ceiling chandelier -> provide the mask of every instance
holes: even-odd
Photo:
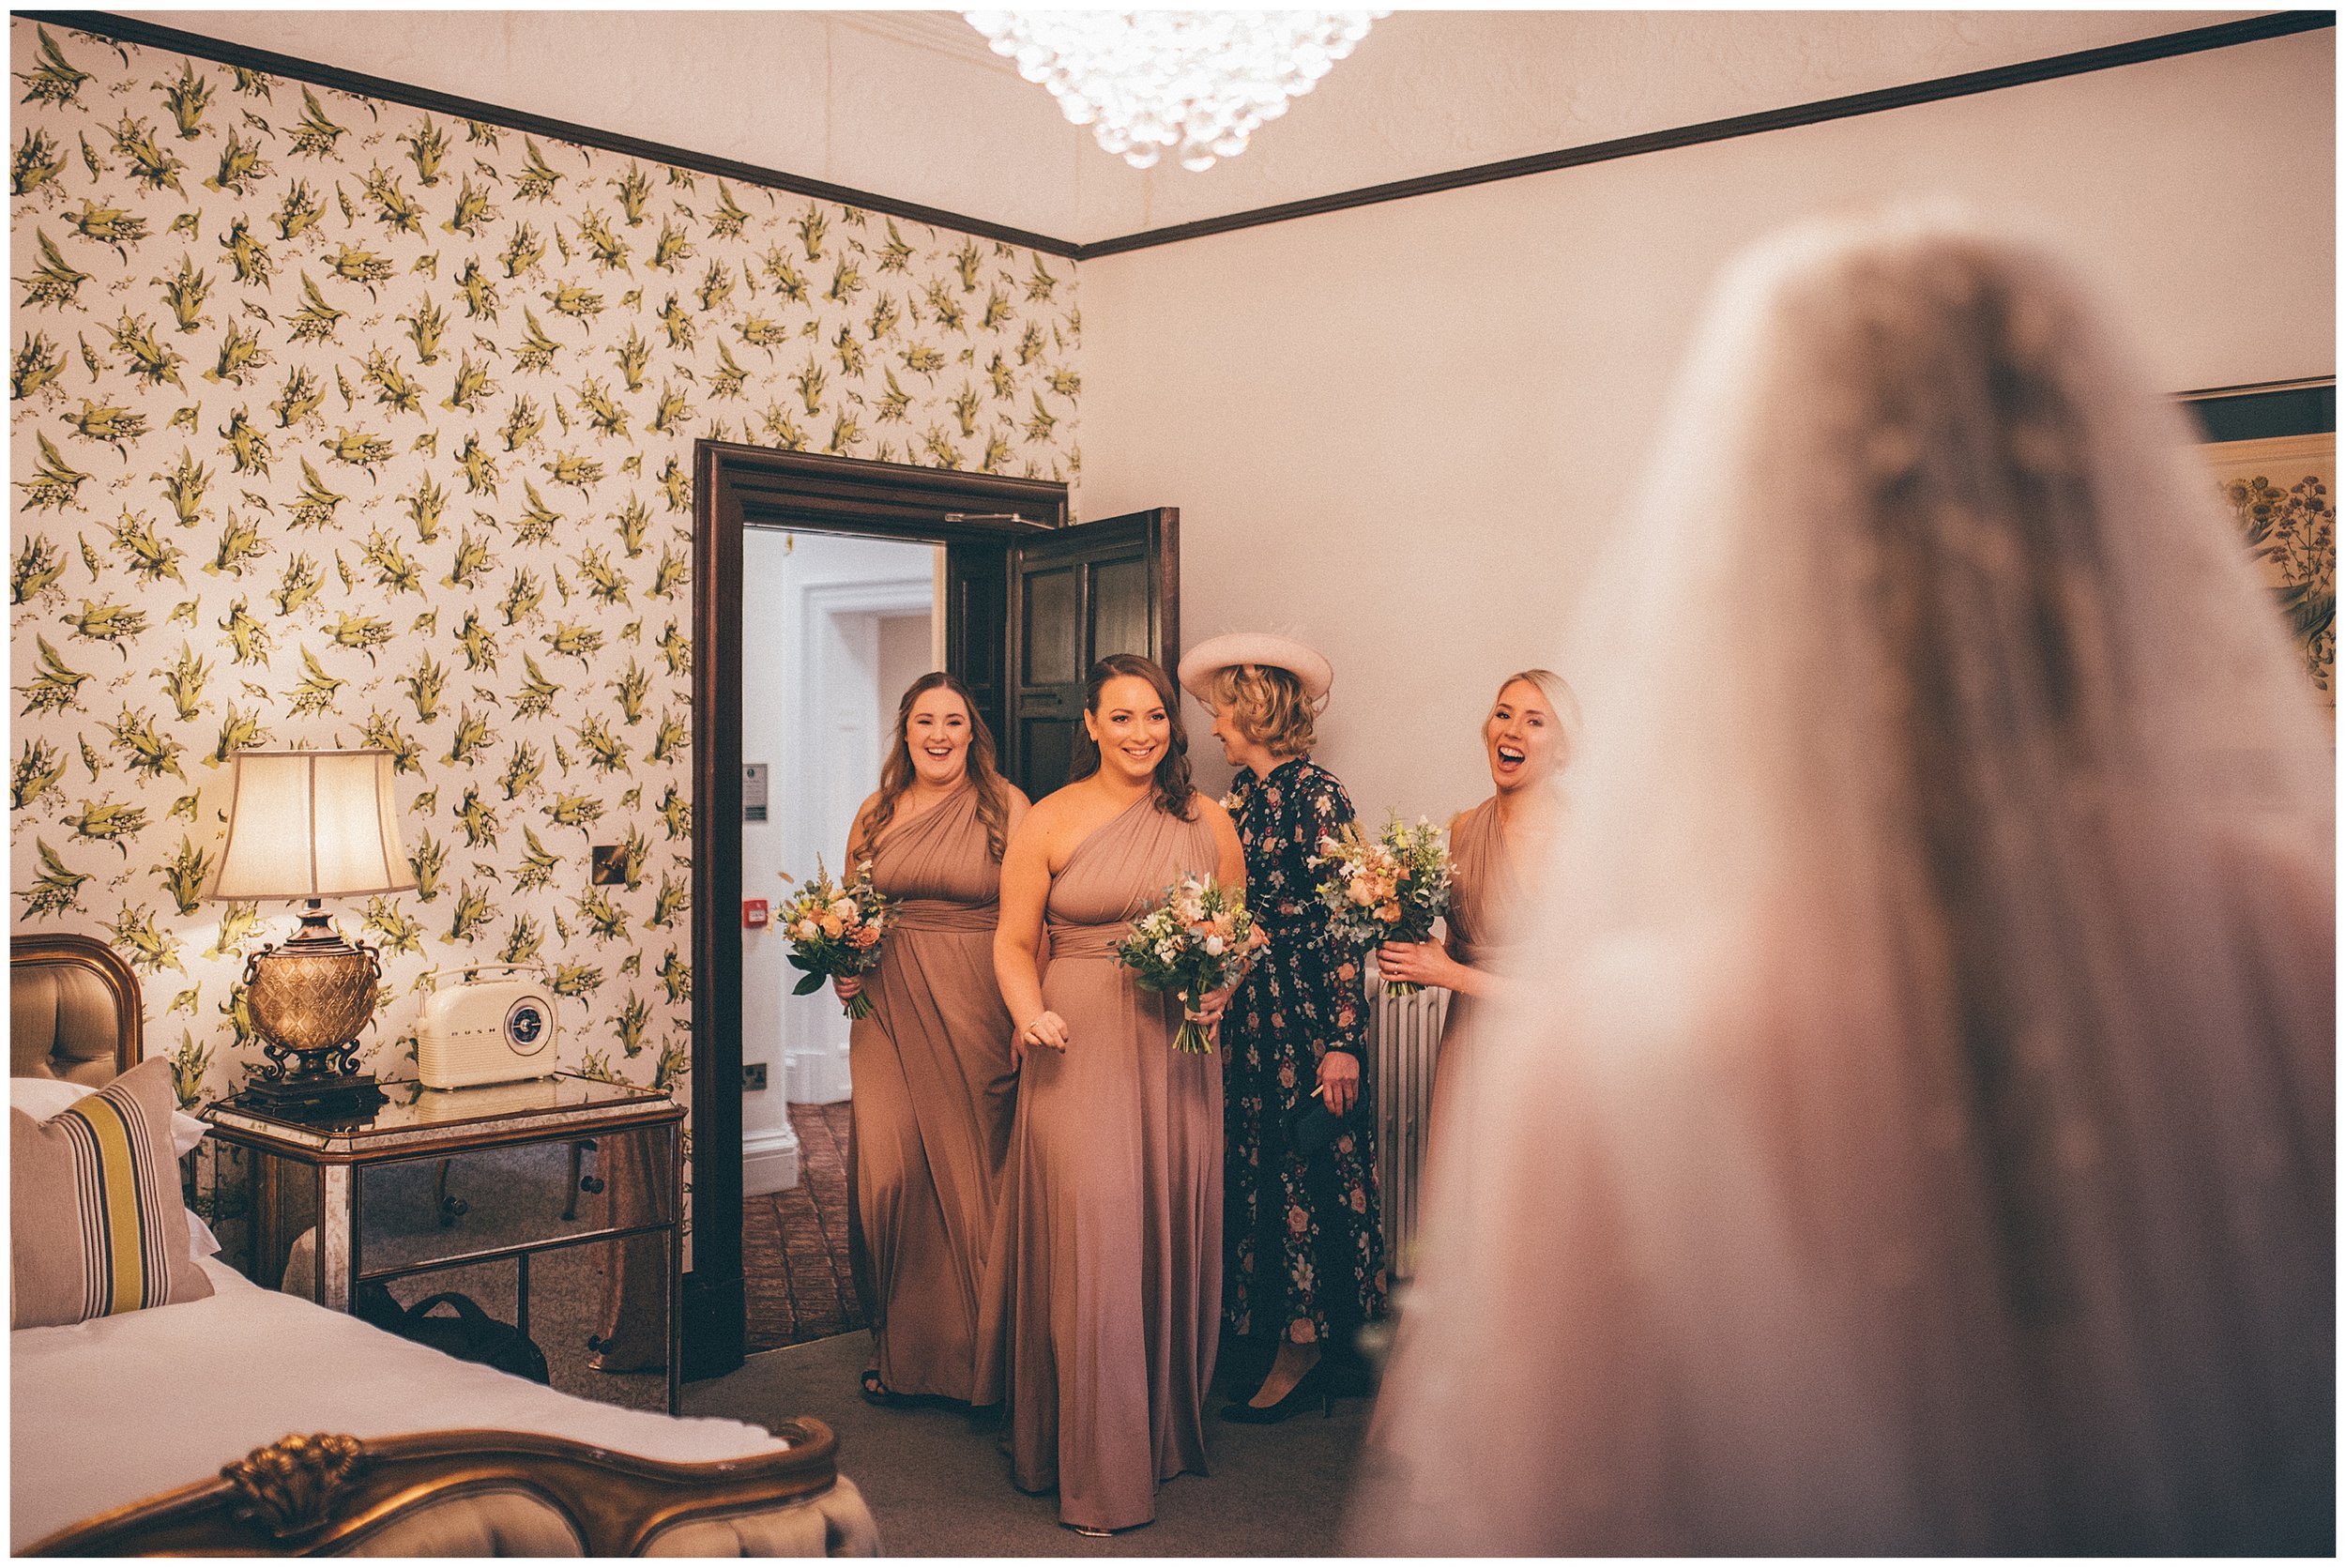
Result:
[[[1190,171],[1202,171],[1244,150],[1252,131],[1286,112],[1288,99],[1307,93],[1388,11],[976,11],[963,13],[998,53],[1014,57],[1024,78],[1048,87],[1071,123],[1091,126],[1099,146],[1137,168],[1150,168],[1170,148]]]

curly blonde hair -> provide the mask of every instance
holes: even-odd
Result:
[[[1213,674],[1211,686],[1215,712],[1231,716],[1240,734],[1250,742],[1266,747],[1273,755],[1288,757],[1305,754],[1316,746],[1316,709],[1296,676],[1281,666],[1242,663],[1224,667]]]

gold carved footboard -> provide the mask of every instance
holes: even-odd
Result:
[[[519,1494],[537,1500],[567,1522],[588,1557],[640,1556],[662,1531],[683,1523],[813,1499],[838,1485],[835,1436],[823,1423],[809,1419],[785,1423],[775,1433],[788,1450],[723,1462],[674,1463],[643,1458],[550,1436],[491,1430],[432,1432],[363,1440],[337,1435],[291,1436],[224,1467],[217,1478],[186,1485],[80,1523],[31,1545],[25,1555],[312,1555],[347,1552],[424,1510],[465,1498]]]

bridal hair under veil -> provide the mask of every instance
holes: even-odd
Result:
[[[1379,1552],[2328,1552],[2334,1508],[2334,764],[2323,718],[2178,411],[2135,369],[2090,298],[2049,255],[1954,217],[1912,214],[1803,228],[1744,257],[1719,288],[1615,559],[1597,574],[1570,659],[1588,715],[1573,793],[1527,934],[1549,973],[1503,1016],[1460,1084],[1455,1135],[1435,1139],[1425,1251],[1379,1410],[1355,1544]]]

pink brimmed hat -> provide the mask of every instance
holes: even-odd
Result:
[[[1179,683],[1202,702],[1211,706],[1211,679],[1218,671],[1234,665],[1250,664],[1285,669],[1298,678],[1308,700],[1316,704],[1325,697],[1333,682],[1333,670],[1328,661],[1315,649],[1294,639],[1269,632],[1232,632],[1211,638],[1189,651],[1181,661],[1178,672]]]

